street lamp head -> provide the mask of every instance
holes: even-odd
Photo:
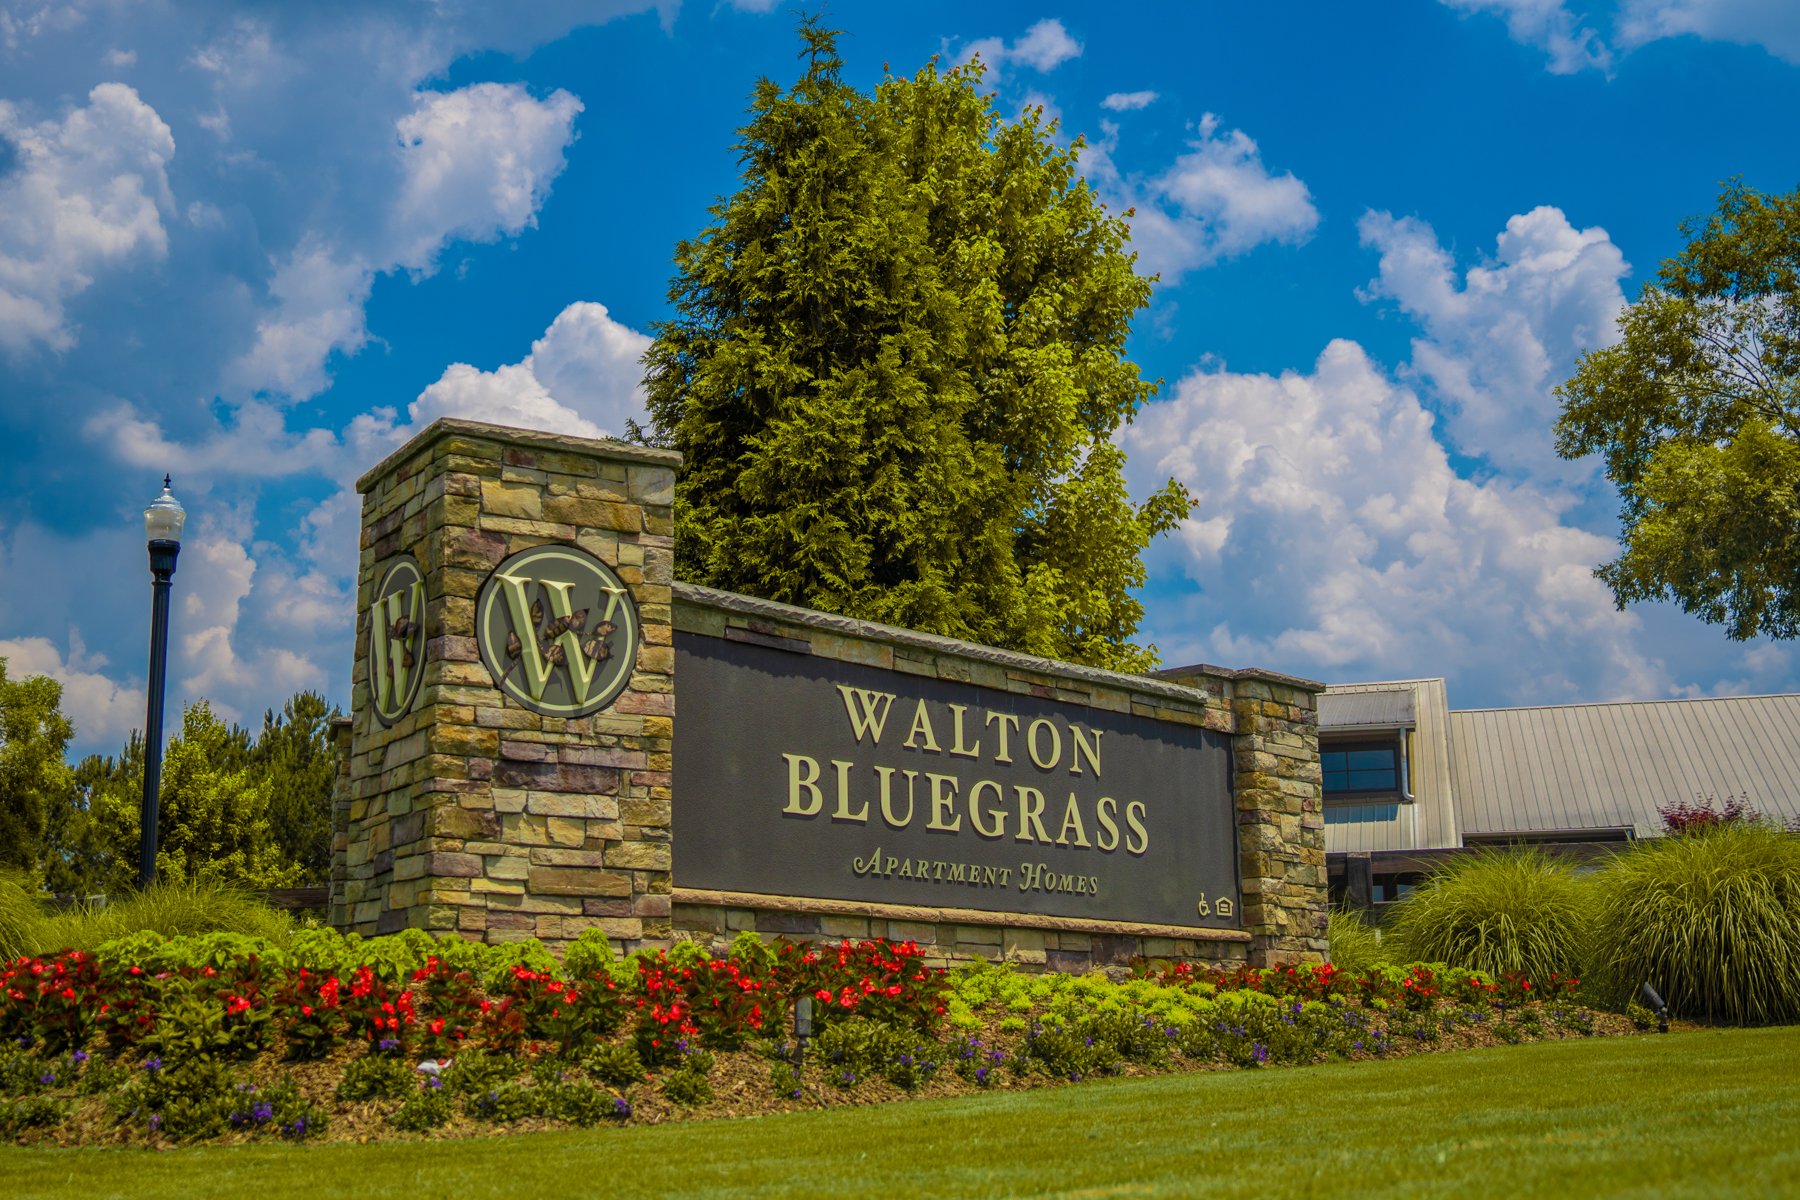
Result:
[[[165,475],[164,485],[161,495],[147,507],[144,514],[147,539],[152,542],[161,541],[179,543],[185,520],[185,510],[170,492],[170,477]]]

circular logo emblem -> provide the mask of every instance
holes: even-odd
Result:
[[[581,717],[605,708],[625,689],[635,664],[640,636],[639,619],[630,592],[609,567],[575,547],[557,545],[528,549],[505,560],[485,582],[477,598],[476,627],[480,656],[502,691],[533,712],[558,717]]]
[[[425,653],[423,576],[417,561],[405,555],[389,565],[379,578],[370,611],[369,678],[375,716],[385,726],[392,726],[411,710],[421,689]]]

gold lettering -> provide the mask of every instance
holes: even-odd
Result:
[[[878,847],[866,860],[861,857],[853,859],[853,872],[858,875],[873,873],[880,874],[881,852]]]
[[[1109,852],[1117,848],[1119,841],[1119,830],[1114,818],[1117,808],[1117,801],[1108,795],[1100,798],[1097,804],[1096,818],[1100,828],[1096,835],[1096,843],[1099,849]]]
[[[1000,724],[999,735],[1000,749],[994,761],[1001,764],[1009,764],[1013,762],[1009,748],[1009,735],[1019,728],[1019,718],[1013,714],[989,712],[986,717],[985,726],[992,726],[997,720]]]
[[[964,883],[967,879],[967,866],[961,862],[949,865],[949,880],[954,883]]]
[[[1019,873],[1020,873],[1019,890],[1024,891],[1031,890],[1036,884],[1038,868],[1036,864],[1025,862],[1020,864]]]
[[[1148,849],[1148,833],[1143,821],[1146,811],[1145,806],[1140,801],[1130,801],[1125,808],[1126,822],[1132,832],[1136,834],[1137,844],[1132,846],[1132,837],[1128,834],[1126,844],[1127,852],[1135,855],[1141,855]]]
[[[1057,840],[1058,845],[1073,845],[1082,848],[1090,847],[1081,819],[1079,806],[1076,794],[1072,790],[1066,803],[1064,819]],[[1070,827],[1073,827],[1075,835],[1072,844],[1069,838]]]
[[[783,758],[788,762],[789,793],[787,804],[783,810],[785,814],[809,817],[818,815],[822,810],[824,797],[817,784],[821,770],[817,761],[807,756],[783,753]],[[803,804],[800,797],[803,790],[810,798]]]
[[[1032,763],[1041,769],[1050,769],[1055,767],[1060,759],[1061,751],[1061,733],[1056,724],[1047,718],[1038,718],[1032,722],[1027,731],[1027,750]],[[1051,739],[1051,751],[1047,760],[1039,754],[1039,733],[1041,729],[1048,729]]]
[[[1096,778],[1100,776],[1099,742],[1104,731],[1088,731],[1071,723],[1071,755],[1072,759],[1071,774],[1082,774],[1081,761],[1085,756]],[[1091,733],[1092,739],[1091,744],[1087,739]]]
[[[833,821],[867,822],[869,807],[866,799],[857,811],[852,812],[849,806],[849,772],[853,764],[847,761],[831,760],[836,772],[837,803],[832,817]]]
[[[931,725],[925,701],[921,698],[917,705],[912,725],[907,738],[902,744],[905,748],[912,749],[922,748],[934,753],[941,752]],[[922,735],[924,739],[922,745],[916,745],[914,741]]]
[[[974,758],[979,756],[980,743],[978,739],[973,745],[964,745],[964,716],[967,706],[956,704],[949,704],[953,719],[953,745],[949,752],[952,755]]]
[[[1045,800],[1043,793],[1037,789],[1021,785],[1015,785],[1015,793],[1019,808],[1018,832],[1015,836],[1015,841],[1033,841],[1032,830],[1036,831],[1036,841],[1047,844],[1051,841],[1042,823]]]
[[[951,813],[957,797],[956,792],[958,782],[954,777],[928,772],[926,776],[931,784],[931,817],[926,829],[955,832],[961,828],[962,817]],[[949,822],[944,821],[945,815],[954,815],[954,820]]]
[[[972,827],[981,837],[995,839],[1004,837],[1008,815],[1004,807],[991,810],[994,822],[991,827],[984,822],[984,813],[980,801],[983,789],[992,789],[995,804],[1004,804],[1003,790],[999,784],[991,780],[981,780],[976,783],[968,794],[969,815]]]
[[[908,805],[903,817],[895,817],[892,805],[892,779],[894,768],[886,766],[875,766],[879,781],[880,805],[884,822],[895,828],[904,828],[910,823],[914,810],[913,787],[918,773],[910,770],[903,772],[907,782],[906,795]]]
[[[895,695],[841,685],[836,685],[841,696],[856,740],[860,743],[867,733],[873,743],[878,745]]]
[[[912,860],[905,860],[901,864],[895,878],[913,878]]]

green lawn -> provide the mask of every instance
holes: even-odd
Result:
[[[1274,1200],[1297,1196],[1800,1196],[1800,1027],[1534,1044],[1395,1061],[1108,1081],[952,1101],[907,1103],[776,1117],[437,1143],[206,1148],[165,1153],[0,1149],[0,1194],[7,1196],[324,1198],[329,1196],[482,1197],[892,1196],[1245,1197]]]

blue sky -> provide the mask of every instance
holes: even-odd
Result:
[[[1043,103],[1090,143],[1083,170],[1115,207],[1133,203],[1141,270],[1162,275],[1130,350],[1164,388],[1124,436],[1139,494],[1174,474],[1201,499],[1191,522],[1152,549],[1144,631],[1169,661],[1263,666],[1334,681],[1443,674],[1455,707],[1800,690],[1800,645],[1730,640],[1666,605],[1617,612],[1590,569],[1613,554],[1617,500],[1592,462],[1564,463],[1551,450],[1552,388],[1680,242],[1679,221],[1710,210],[1726,177],[1782,192],[1800,184],[1800,7],[1777,0],[1626,0],[1577,13],[1553,0],[1424,0],[1378,5],[840,3],[830,8],[853,83],[981,53],[1001,111]],[[766,2],[312,5],[0,0],[0,421],[8,499],[0,508],[0,650],[12,673],[58,676],[81,750],[113,751],[142,720],[149,593],[140,515],[166,469],[191,515],[175,586],[170,701],[202,697],[246,723],[302,687],[348,702],[359,474],[433,417],[451,414],[586,433],[617,432],[639,408],[637,359],[666,306],[671,250],[737,182],[732,143],[757,77],[789,82],[798,70],[792,12]]]

